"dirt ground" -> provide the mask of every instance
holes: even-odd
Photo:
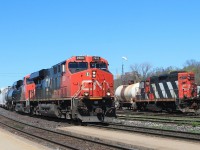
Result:
[[[94,136],[93,137],[105,139],[120,142],[122,142],[126,144],[130,144],[136,146],[140,146],[144,147],[149,148],[160,150],[195,150],[200,149],[200,143],[181,140],[166,138],[154,137],[154,136],[138,134],[136,133],[129,133],[118,131],[113,131],[101,129],[98,129],[90,127],[72,126],[70,127],[58,128],[61,130],[65,130],[69,132],[90,136]]]
[[[7,131],[0,128],[0,150],[53,150],[51,149],[46,147],[33,142],[28,140],[24,138],[11,133]]]

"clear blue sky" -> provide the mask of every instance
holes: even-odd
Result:
[[[173,66],[182,67],[186,60],[193,59],[200,61],[200,1],[198,0],[112,0],[0,0],[0,70],[0,87],[10,85],[15,81],[30,73],[41,69],[50,67],[55,64],[60,62],[74,55],[97,55],[106,58],[110,64],[110,69],[113,74],[121,74],[122,56],[126,56],[129,60],[125,63],[125,71],[130,71],[130,64],[148,62],[154,67],[164,67]]]

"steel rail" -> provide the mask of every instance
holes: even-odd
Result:
[[[169,137],[173,138],[189,140],[194,141],[200,141],[200,134],[198,133],[194,133],[179,131],[170,130],[154,128],[145,127],[131,126],[124,125],[116,123],[109,123],[109,126],[98,125],[92,124],[87,125],[99,128],[111,129],[119,131],[125,131],[130,133],[131,132],[135,132],[139,133],[155,135],[165,137]],[[193,137],[190,137],[191,136]]]
[[[2,122],[0,122],[0,124],[1,124],[7,127],[22,133],[30,136],[35,138],[40,139],[47,142],[52,143],[61,147],[62,147],[74,150],[80,150],[78,148],[71,146],[73,145],[68,145],[64,144],[51,140],[49,140],[49,139],[38,136],[24,131],[16,128],[8,125]]]
[[[200,124],[200,120],[191,120],[193,119],[189,120],[187,120],[181,119],[183,120],[179,119],[175,119],[159,118],[152,118],[144,117],[128,116],[119,116],[116,118],[121,119],[133,121],[135,120],[136,121],[147,121],[151,122],[166,123],[178,124],[182,123],[180,124],[192,125],[192,121],[193,122]]]
[[[120,110],[116,111],[117,115],[129,115],[136,116],[134,115],[138,116],[136,115],[141,116],[150,116],[154,117],[153,116],[157,117],[161,116],[160,117],[164,116],[165,117],[172,117],[176,118],[178,117],[193,118],[200,118],[200,114],[187,114],[179,113],[175,113],[171,114],[173,113],[169,113],[161,112],[163,113],[155,112],[154,113],[152,112],[147,111],[143,112],[135,112],[132,110],[123,110],[119,111]]]
[[[180,117],[182,118],[175,117],[163,116],[165,115],[161,116],[140,116],[136,115],[138,116],[134,115],[116,115],[119,117],[124,117],[137,118],[152,119],[168,120],[170,120],[174,121],[172,120],[179,121],[195,121],[200,122],[200,119],[199,121],[200,118],[191,118],[185,117],[186,118]],[[167,117],[168,118],[163,118],[163,117]]]

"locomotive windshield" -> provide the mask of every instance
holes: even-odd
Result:
[[[88,68],[88,63],[86,62],[70,62],[68,66],[69,69],[71,73],[75,73],[81,71],[89,69]]]
[[[26,84],[31,84],[35,82],[31,79],[27,78],[26,80]]]
[[[103,70],[107,70],[107,66],[106,63],[102,62],[91,62],[90,64],[90,68],[97,68]]]

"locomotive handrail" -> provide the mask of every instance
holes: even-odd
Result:
[[[73,99],[77,97],[80,93],[84,87],[83,83],[82,85],[81,83],[81,88],[76,92],[72,98]]]

